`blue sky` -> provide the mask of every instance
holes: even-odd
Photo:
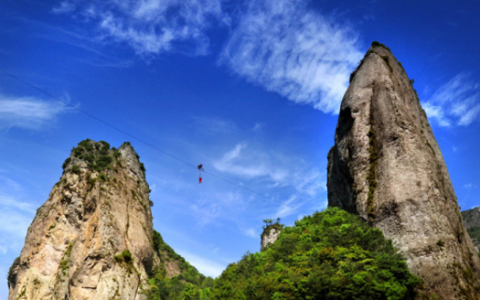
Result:
[[[259,251],[262,219],[279,217],[289,226],[298,218],[326,207],[326,155],[332,144],[339,106],[350,75],[374,39],[386,44],[415,81],[415,86],[443,153],[462,210],[478,206],[479,162],[480,66],[479,3],[475,1],[450,2],[444,1],[317,1],[271,0],[249,1],[199,0],[57,1],[3,0],[0,4],[0,67],[68,103],[63,104],[0,72],[0,277],[5,278],[9,267],[22,248],[26,231],[38,208],[47,198],[52,187],[61,175],[61,166],[73,146],[85,138],[104,140],[117,147],[130,140],[146,165],[147,179],[152,189],[154,226],[171,246],[206,275],[218,276],[228,263],[239,260],[246,251]],[[198,185],[198,171],[83,114],[71,106],[87,112],[124,131],[193,165],[203,163],[207,171],[235,183],[231,184],[206,174],[202,185]],[[0,288],[1,300],[8,294],[6,279]],[[246,187],[273,199],[267,199],[238,186]]]

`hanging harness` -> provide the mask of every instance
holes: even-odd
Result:
[[[203,164],[199,164],[198,166],[199,174],[199,184],[202,183],[202,171],[204,171],[203,166]]]

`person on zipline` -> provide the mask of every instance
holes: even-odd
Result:
[[[199,184],[202,183],[202,171],[204,171],[203,166],[203,164],[199,164],[198,166],[199,174]]]

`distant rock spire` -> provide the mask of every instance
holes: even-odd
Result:
[[[440,150],[413,86],[404,69],[388,48],[375,41],[351,77],[351,82],[342,102],[335,137],[335,144],[328,154],[328,206],[336,206],[357,214],[373,226],[382,230],[386,238],[392,239],[394,245],[406,259],[410,270],[425,282],[419,292],[418,298],[435,296],[439,299],[480,299],[480,260],[464,227],[456,197]]]

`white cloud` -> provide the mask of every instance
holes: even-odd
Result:
[[[258,239],[259,235],[259,233],[258,235],[254,228],[244,228],[243,230],[242,228],[242,233],[247,236]]]
[[[242,155],[242,151],[247,148],[247,144],[243,143],[239,143],[231,150],[225,153],[221,159],[214,162],[213,167],[220,171],[237,175],[243,177],[249,178],[266,176],[276,182],[283,180],[287,175],[286,171],[279,168],[275,168],[271,167],[270,158],[266,155],[257,151],[255,152],[251,151],[248,153]]]
[[[456,125],[463,126],[467,126],[473,122],[478,116],[480,112],[480,86],[476,83],[472,81],[469,75],[465,73],[462,73],[457,75],[437,89],[422,105],[426,112],[430,120],[434,120],[440,127],[450,127]]]
[[[52,123],[60,114],[70,110],[66,105],[59,102],[48,102],[32,97],[11,97],[0,95],[0,129],[15,127],[27,129],[40,129]]]
[[[225,133],[231,134],[239,130],[237,126],[233,122],[229,120],[224,120],[216,118],[208,117],[210,118],[202,117],[194,117],[193,119],[197,124],[198,128],[201,128],[202,133],[209,135],[213,134],[214,135],[223,134],[227,134]]]
[[[297,212],[298,207],[302,205],[298,202],[298,198],[295,196],[291,196],[287,201],[282,204],[274,215],[278,218],[283,218]]]
[[[192,55],[204,55],[208,53],[209,39],[205,32],[213,21],[221,23],[228,22],[228,18],[222,13],[221,0],[132,0],[128,1],[109,0],[96,2],[84,1],[77,1],[77,10],[84,19],[95,24],[98,30],[100,40],[128,44],[138,55],[149,56],[171,51],[176,51]],[[57,12],[71,12],[75,7],[71,8],[70,2],[65,1],[56,7]]]
[[[304,161],[295,157],[286,157],[280,154],[272,152],[265,152],[262,150],[254,147],[250,147],[245,143],[238,143],[234,148],[228,151],[219,159],[213,162],[213,166],[216,170],[238,176],[247,179],[257,179],[266,180],[271,183],[271,187],[291,187],[301,194],[313,197],[319,192],[326,189],[325,180],[321,178],[325,175],[317,169],[309,167]]]
[[[313,105],[317,109],[327,113],[338,113],[339,106],[349,82],[349,75],[354,69],[363,55],[358,49],[356,36],[348,26],[341,25],[323,15],[310,10],[306,6],[306,1],[288,0],[249,1],[246,11],[240,15],[238,25],[233,31],[225,47],[220,61],[228,66],[236,73],[246,78],[253,83],[264,86],[267,90],[276,92],[285,97],[297,103]]]
[[[211,194],[208,194],[202,197],[193,204],[189,205],[197,219],[198,225],[202,227],[210,223],[215,222],[220,219],[236,219],[235,215],[244,211],[248,204],[249,199],[237,191],[235,192],[219,192]]]
[[[0,176],[0,180],[6,181],[5,182],[5,184],[9,186],[11,188],[16,191],[18,191],[22,190],[22,189],[21,185],[14,181],[6,177]]]
[[[0,253],[4,255],[10,252],[15,253],[13,252],[19,253],[24,244],[26,234],[29,227],[33,219],[33,215],[25,211],[17,211],[8,206],[5,206],[4,203],[0,203],[1,208],[0,213]]]
[[[185,251],[179,249],[177,252],[187,260],[191,264],[196,267],[199,272],[207,276],[216,277],[220,275],[226,267],[226,265],[223,265],[211,260],[189,252]]]
[[[258,131],[262,129],[264,126],[264,124],[262,123],[255,123],[255,124],[252,130],[254,131]]]
[[[21,238],[21,239],[25,238],[26,233],[29,226],[33,219],[29,216],[9,210],[0,211],[0,232],[12,234],[17,238]]]
[[[73,12],[76,8],[75,4],[73,2],[67,1],[62,1],[62,2],[57,5],[58,6],[53,7],[52,12],[60,14],[65,13],[69,13]]]
[[[9,207],[14,208],[33,214],[35,214],[36,208],[35,206],[29,203],[23,202],[16,200],[12,197],[7,196],[3,195],[0,195],[0,203],[4,208],[8,206]]]

